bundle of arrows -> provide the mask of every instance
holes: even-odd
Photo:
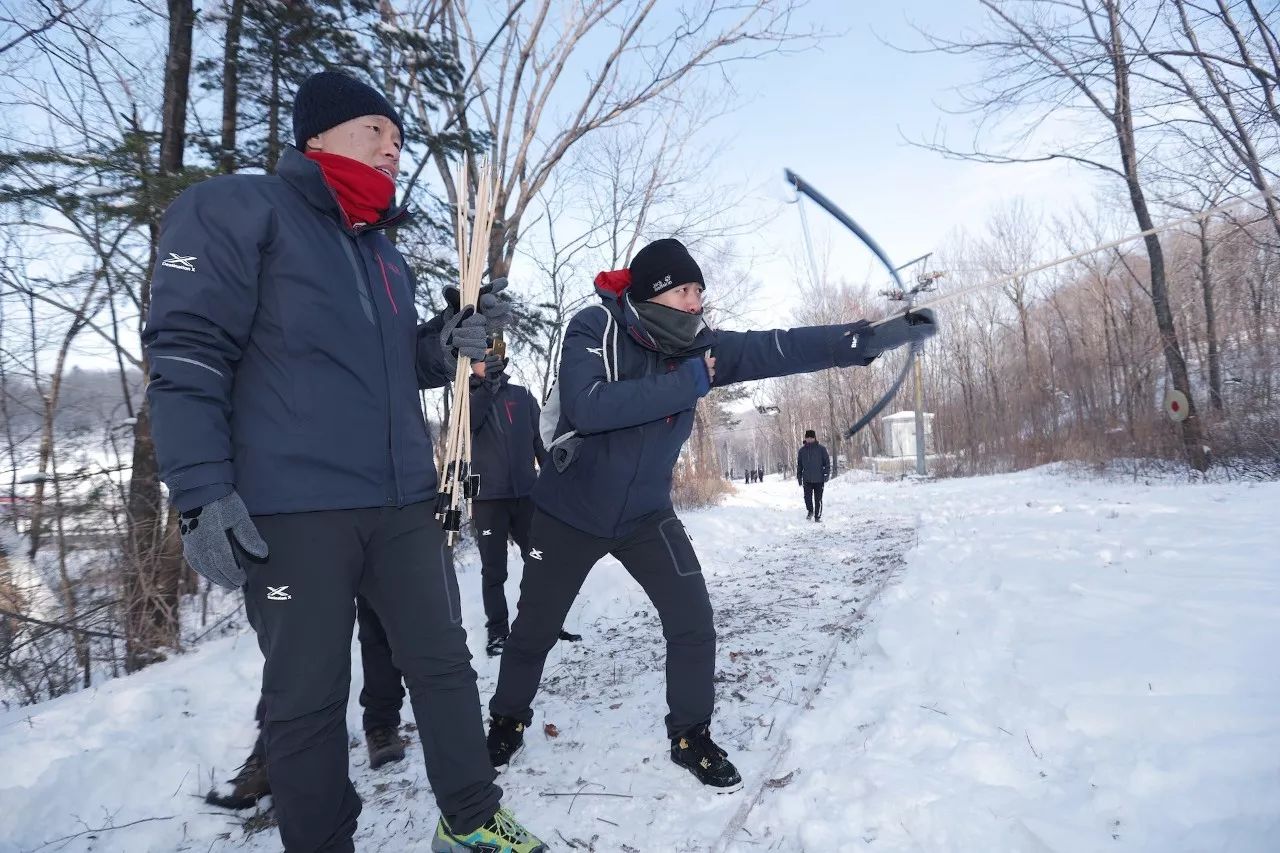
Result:
[[[471,178],[472,165],[465,157],[455,176],[456,209],[455,234],[459,257],[458,262],[459,290],[458,311],[475,310],[481,293],[494,217],[494,191],[492,171],[488,161],[481,161],[475,169],[474,193]],[[441,486],[437,499],[436,516],[444,528],[448,545],[454,545],[460,537],[462,520],[469,510],[469,503],[479,492],[479,476],[470,473],[471,439],[469,388],[472,365],[469,358],[459,355],[452,390],[451,410],[444,447]],[[499,332],[491,337],[494,352],[502,357],[504,346]]]

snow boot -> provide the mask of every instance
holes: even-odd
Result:
[[[548,847],[520,824],[507,808],[499,808],[490,820],[471,833],[461,836],[454,833],[442,815],[430,848],[433,853],[476,853],[481,850],[491,853],[547,853]]]
[[[370,769],[376,769],[386,764],[402,760],[405,756],[405,749],[399,735],[398,727],[380,726],[365,731],[365,735],[369,758],[369,765]]]
[[[508,635],[505,631],[503,632],[490,632],[486,646],[486,654],[490,657],[496,657],[502,655]]]
[[[715,789],[717,793],[729,793],[742,788],[742,778],[734,766],[727,758],[727,752],[719,747],[712,741],[708,726],[703,725],[671,739],[671,758],[674,763],[689,770],[702,784]]]
[[[248,758],[233,778],[217,785],[206,794],[206,802],[211,805],[222,808],[237,810],[253,807],[262,798],[271,794],[264,757],[255,750]]]
[[[525,724],[514,719],[495,714],[491,716],[489,730],[487,736],[487,745],[492,766],[496,768],[504,768],[523,747]]]

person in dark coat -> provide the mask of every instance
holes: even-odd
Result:
[[[704,784],[725,791],[741,786],[741,776],[710,733],[714,702],[715,633],[711,606],[697,554],[671,503],[673,468],[693,426],[695,405],[713,386],[869,363],[884,350],[931,336],[933,323],[904,320],[872,328],[865,322],[780,330],[737,332],[711,330],[702,316],[704,281],[700,268],[680,241],[662,238],[640,249],[626,270],[602,273],[595,280],[605,310],[583,309],[566,327],[557,384],[561,418],[554,435],[577,433],[573,454],[541,469],[533,494],[535,510],[517,614],[503,655],[497,688],[490,702],[489,750],[494,766],[504,766],[522,746],[546,659],[565,617],[593,565],[611,553],[640,584],[659,613],[667,646],[667,732],[672,760]]]
[[[150,373],[147,391],[160,474],[180,515],[185,557],[199,573],[225,587],[243,586],[247,613],[265,657],[262,686],[265,757],[281,840],[289,853],[353,851],[360,801],[349,779],[346,720],[356,596],[365,598],[384,627],[394,662],[408,684],[431,788],[441,811],[431,849],[545,851],[504,807],[487,754],[452,560],[432,511],[438,482],[418,389],[447,385],[460,357],[483,359],[487,337],[500,329],[509,308],[496,294],[506,282],[496,280],[478,305],[418,322],[411,269],[385,233],[410,215],[394,201],[402,131],[399,115],[379,92],[345,74],[323,72],[306,79],[296,96],[293,115],[294,145],[283,152],[274,175],[220,175],[184,191],[164,214],[144,342]]]
[[[823,494],[825,483],[830,475],[830,457],[828,451],[817,440],[815,431],[811,429],[805,432],[803,443],[797,453],[797,480],[803,491],[808,520],[820,522],[823,508]]]
[[[536,479],[535,460],[540,467],[548,462],[539,432],[540,409],[536,398],[525,387],[509,382],[508,361],[488,352],[484,361],[474,363],[470,380],[470,419],[472,435],[471,472],[479,475],[479,493],[472,503],[473,531],[481,558],[482,597],[486,615],[487,655],[500,656],[510,629],[506,596],[508,538],[527,555],[529,545],[529,529],[534,510],[530,495]],[[582,636],[561,630],[559,640],[578,641]]]

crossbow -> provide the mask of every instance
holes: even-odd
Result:
[[[798,195],[804,195],[821,207],[862,241],[886,268],[905,304],[903,310],[870,325],[872,331],[887,324],[905,321],[910,324],[935,322],[929,310],[913,311],[914,301],[922,286],[907,288],[899,274],[898,270],[878,243],[855,221],[837,205],[788,168],[785,172],[786,180],[792,185]],[[913,366],[915,360],[924,343],[916,340],[911,342],[902,367],[887,392],[842,434],[844,439],[849,439],[871,422],[895,397]],[[812,257],[812,246],[807,247]],[[808,238],[806,226],[806,243]]]

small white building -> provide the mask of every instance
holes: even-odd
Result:
[[[906,410],[882,418],[882,435],[885,455],[868,457],[867,461],[873,473],[899,476],[914,472],[916,453],[915,410]],[[934,458],[933,413],[923,412],[926,461]]]
[[[916,457],[916,412],[907,410],[882,418],[883,430],[883,440],[887,457]],[[934,452],[933,429],[934,413],[924,412],[923,417],[924,423],[925,453],[930,454]]]

